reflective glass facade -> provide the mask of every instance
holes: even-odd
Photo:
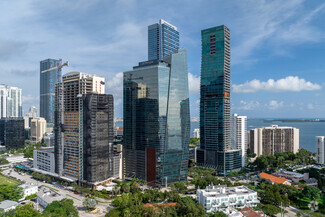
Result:
[[[124,94],[124,139],[123,143],[124,147],[124,177],[136,177],[147,180],[150,183],[165,184],[167,178],[167,184],[180,181],[186,181],[187,177],[188,163],[190,127],[189,102],[188,83],[187,60],[186,50],[180,50],[161,61],[156,60],[139,63],[139,66],[134,67],[132,71],[124,72],[124,86],[123,90]]]
[[[58,68],[53,68],[59,66],[59,60],[53,59],[47,59],[40,62],[40,117],[44,117],[46,119],[47,123],[54,123],[55,97],[55,84],[59,82],[61,76],[60,72]],[[52,68],[54,69],[50,70],[48,70]]]
[[[201,74],[201,87],[200,91],[201,95],[200,102],[200,150],[198,150],[198,163],[203,165],[215,167],[219,171],[228,173],[235,169],[240,168],[240,158],[239,158],[238,168],[236,162],[234,166],[229,165],[229,158],[232,158],[238,154],[229,153],[231,141],[230,140],[230,33],[227,27],[226,28],[224,25],[202,30],[201,34],[202,40],[202,51]],[[224,171],[225,168],[229,170]]]
[[[174,52],[174,51],[179,49],[179,32],[178,32],[176,27],[161,19],[158,23],[148,26],[148,60],[155,60],[157,59],[162,60],[163,58],[168,56]]]

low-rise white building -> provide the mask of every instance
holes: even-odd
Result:
[[[14,201],[9,200],[5,200],[5,201],[0,202],[0,211],[6,212],[10,210],[15,209],[18,205],[18,203]]]
[[[43,186],[41,186],[38,193],[37,194],[37,203],[41,205],[44,209],[50,204],[54,201],[59,201],[65,198],[62,195],[55,191]]]
[[[254,191],[244,186],[229,187],[223,186],[214,186],[210,185],[204,189],[197,189],[197,199],[200,204],[204,207],[207,212],[212,212],[221,211],[228,208],[243,208],[244,206],[251,207],[255,206],[260,202],[257,198],[257,192]]]
[[[47,148],[43,148],[38,150],[34,150],[33,153],[33,168],[51,173],[55,173],[55,166],[54,149],[53,147],[49,147]]]
[[[304,174],[293,172],[288,171],[280,169],[280,170],[274,173],[276,175],[281,177],[285,177],[285,178],[290,180],[295,183],[298,183],[300,181],[305,181],[309,179],[309,173],[304,173]]]
[[[36,194],[38,191],[38,186],[35,185],[31,183],[24,183],[26,184],[22,184],[18,186],[21,187],[23,190],[24,194],[23,199],[24,199],[28,196],[33,195],[31,194]]]

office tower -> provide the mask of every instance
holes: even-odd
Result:
[[[13,149],[24,148],[25,137],[24,132],[24,119],[20,117],[16,118],[4,118],[0,119],[0,145],[2,146],[6,146],[6,149]]]
[[[272,155],[278,152],[290,152],[297,153],[299,148],[299,129],[292,127],[280,127],[277,125],[271,125],[270,127],[266,127],[258,128],[250,130],[250,153],[254,153],[258,156],[263,155]]]
[[[113,161],[114,153],[111,147],[114,139],[113,126],[114,128],[114,117],[113,96],[106,94],[94,94],[90,93],[83,95],[83,131],[84,161],[83,159],[84,167],[84,179],[91,183],[94,183],[108,179],[109,177],[113,177]]]
[[[197,128],[193,130],[193,136],[196,138],[200,138],[200,130],[201,129]]]
[[[168,56],[174,52],[174,51],[179,49],[179,33],[176,27],[165,21],[161,19],[160,18],[159,23],[158,23],[148,26],[148,60],[163,60],[164,57]]]
[[[200,148],[197,152],[197,158],[198,164],[215,168],[217,169],[218,173],[225,175],[233,171],[241,168],[241,154],[239,149],[232,149],[230,135],[230,34],[229,30],[225,25],[219,26],[207,29],[201,31],[202,43],[201,73],[200,104]]]
[[[187,55],[186,50],[182,49],[165,58],[161,61],[157,60],[144,62],[140,62],[138,66],[133,67],[132,71],[124,72],[123,85],[124,102],[123,109],[124,116],[123,129],[123,136],[124,178],[128,178],[135,177],[143,179],[152,184],[167,184],[187,180],[188,160],[188,151],[190,131],[189,100],[187,62]]]
[[[47,60],[40,61],[40,117],[44,117],[46,119],[47,123],[52,124],[54,123],[55,95],[55,87],[56,83],[60,82],[61,74],[61,72],[58,67],[60,65],[61,61],[62,60],[50,59],[45,59]]]
[[[0,118],[11,117],[22,117],[22,91],[21,89],[16,87],[12,87],[5,85],[1,84],[0,87]]]
[[[242,167],[245,167],[246,163],[247,150],[246,146],[247,142],[247,116],[238,116],[238,114],[233,114],[231,117],[231,137],[232,147],[235,149],[241,149]]]
[[[55,137],[55,152],[56,172],[61,175],[77,180],[84,180],[84,164],[83,160],[84,154],[84,135],[83,102],[83,95],[90,93],[104,94],[105,86],[104,78],[100,76],[92,75],[79,72],[71,72],[62,76],[62,83],[58,83],[56,86],[56,101],[55,105],[57,110],[55,112],[55,123],[54,127]]]
[[[46,120],[43,118],[32,118],[30,121],[30,139],[31,141],[36,143],[38,142],[42,142],[44,136],[46,132]]]
[[[325,164],[325,136],[316,136],[316,160],[318,164]]]

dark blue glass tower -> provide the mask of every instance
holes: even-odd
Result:
[[[165,57],[168,56],[174,52],[174,51],[179,49],[179,32],[178,32],[176,27],[165,21],[161,19],[160,18],[159,23],[158,23],[148,26],[148,60],[154,60],[158,59],[161,60]]]
[[[201,96],[200,101],[200,148],[197,153],[197,159],[199,164],[216,168],[220,174],[227,174],[231,171],[241,169],[241,164],[240,151],[231,149],[230,130],[230,34],[229,29],[223,25],[203,30],[201,31],[202,42],[201,77],[201,87],[200,92]]]
[[[40,117],[44,117],[46,119],[47,123],[53,124],[54,123],[55,95],[55,84],[59,82],[61,76],[60,72],[58,68],[59,64],[59,60],[53,59],[47,59],[40,62]]]
[[[163,184],[183,181],[187,180],[190,126],[188,81],[187,62],[186,50],[180,50],[167,57],[162,61],[156,60],[152,61],[142,62],[131,71],[124,72],[123,84],[124,104],[124,119],[123,123],[124,127],[123,138],[124,164],[124,178],[131,178],[135,177],[147,180],[148,183],[155,184]]]

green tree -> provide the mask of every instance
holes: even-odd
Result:
[[[0,165],[10,164],[9,163],[9,162],[6,158],[2,157],[1,159],[0,157]]]
[[[96,207],[97,203],[97,201],[95,199],[91,198],[85,198],[85,200],[83,202],[83,206],[84,206],[88,209],[94,209]]]
[[[266,215],[271,216],[275,216],[277,214],[281,212],[281,208],[277,207],[279,206],[270,205],[272,204],[267,204],[265,205],[259,205],[255,208],[258,210],[262,210]]]
[[[60,201],[55,201],[48,205],[45,209],[43,213],[44,216],[55,217],[65,216],[78,217],[78,213],[77,209],[72,205],[74,204],[73,200],[69,199],[63,199]]]
[[[34,206],[30,204],[25,204],[27,205],[19,206],[17,207],[15,211],[15,215],[13,216],[18,217],[40,217],[41,215],[41,214],[38,210],[34,209]]]
[[[310,198],[311,200],[316,199],[318,199],[320,196],[320,189],[319,189],[316,187],[312,186],[308,186],[306,185],[303,190],[302,193],[304,196]]]
[[[195,145],[199,144],[200,142],[200,138],[193,137],[191,138],[190,139],[190,144]]]
[[[23,197],[23,192],[22,188],[15,185],[9,185],[3,184],[5,185],[0,185],[0,194],[2,199],[5,200],[10,200],[17,201]]]

